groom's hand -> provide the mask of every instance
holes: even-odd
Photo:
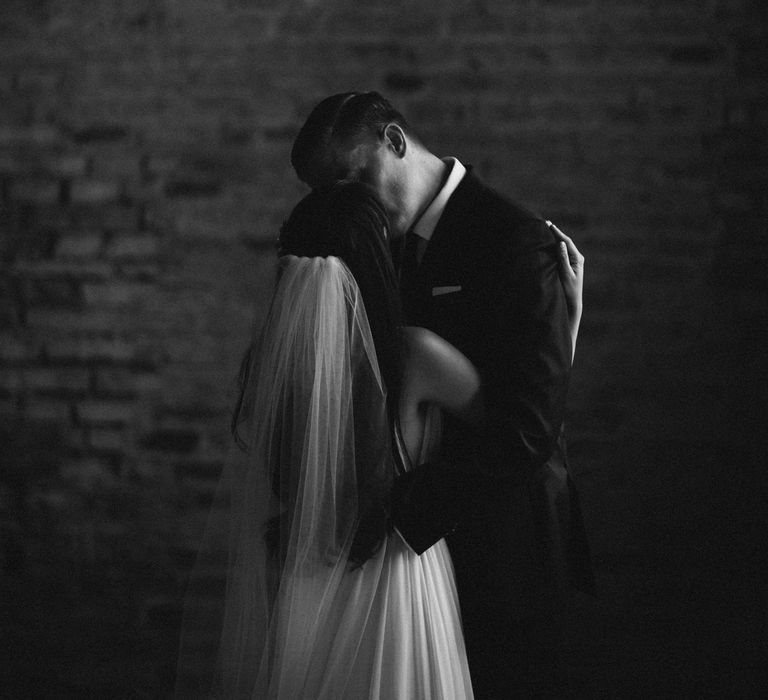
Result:
[[[483,478],[478,464],[477,453],[473,453],[455,454],[449,459],[440,459],[419,465],[397,478],[393,487],[390,510],[392,523],[409,546],[419,555],[455,529],[463,516],[473,505],[478,494]]]
[[[392,523],[409,546],[419,555],[454,529],[458,521],[452,489],[446,488],[445,480],[440,478],[440,472],[446,470],[438,463],[425,463],[396,478],[393,488],[391,510]]]

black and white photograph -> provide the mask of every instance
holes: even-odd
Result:
[[[5,0],[0,8],[0,696],[12,699],[197,700],[441,700],[756,699],[768,696],[768,522],[768,83],[768,4],[751,0]]]

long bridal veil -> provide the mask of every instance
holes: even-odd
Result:
[[[356,571],[349,557],[360,513],[390,488],[394,468],[386,408],[386,394],[378,367],[369,324],[357,284],[345,264],[337,258],[287,256],[281,260],[281,271],[258,351],[253,353],[239,417],[239,431],[244,449],[234,446],[226,463],[186,597],[176,689],[177,697],[273,698],[309,697],[306,688],[313,688],[314,697],[343,697],[353,666],[350,650],[363,654],[365,630],[374,605],[376,586],[365,581],[381,575],[382,557],[377,553]]]

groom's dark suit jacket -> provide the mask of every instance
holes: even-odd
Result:
[[[393,521],[408,543],[419,553],[446,534],[455,566],[468,642],[474,625],[484,625],[490,616],[521,617],[543,590],[593,587],[584,529],[573,484],[567,472],[563,420],[572,353],[566,301],[559,277],[556,242],[543,220],[484,185],[469,171],[451,196],[422,258],[415,287],[402,290],[408,324],[427,327],[456,346],[477,366],[482,375],[487,421],[481,433],[449,421],[445,427],[443,456],[399,479],[393,495]]]

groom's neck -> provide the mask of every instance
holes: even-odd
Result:
[[[424,150],[419,154],[419,158],[416,164],[416,177],[413,184],[415,198],[414,216],[409,228],[413,227],[443,187],[450,172],[450,166],[429,151]]]

